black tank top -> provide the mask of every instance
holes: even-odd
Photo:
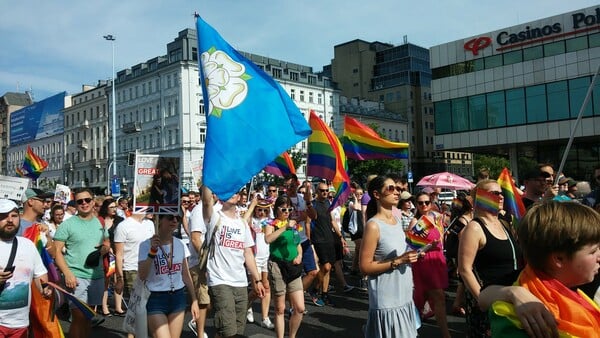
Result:
[[[479,223],[486,237],[486,243],[484,247],[477,252],[474,263],[474,268],[476,273],[482,281],[484,287],[488,285],[512,285],[518,276],[520,270],[521,252],[519,247],[509,231],[505,227],[504,229],[509,238],[505,240],[501,240],[492,235],[482,219],[478,218],[473,218],[473,220]]]

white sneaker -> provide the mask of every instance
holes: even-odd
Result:
[[[195,336],[196,335],[197,337],[197,328],[196,323],[194,319],[193,319],[189,321],[188,326],[193,332]],[[208,334],[207,336],[206,332],[203,332],[203,338],[208,338]]]
[[[250,309],[248,309],[246,318],[249,323],[254,323],[255,319],[254,321],[253,311],[251,307]]]
[[[270,320],[269,318],[265,318],[261,323],[261,327],[266,328],[272,330],[274,329],[274,325]]]

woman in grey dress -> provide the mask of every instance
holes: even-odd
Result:
[[[386,176],[378,176],[369,182],[368,191],[371,198],[366,211],[368,221],[365,227],[359,262],[362,273],[368,276],[369,309],[367,323],[365,327],[365,337],[369,338],[376,337],[396,338],[401,337],[416,337],[420,322],[416,308],[413,302],[413,281],[410,263],[417,261],[419,253],[408,249],[401,221],[392,214],[392,207],[399,203],[400,187],[396,187],[394,180]]]

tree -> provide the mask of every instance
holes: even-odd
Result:
[[[482,155],[474,154],[473,161],[474,169],[476,178],[479,171],[484,168],[488,169],[490,174],[490,178],[494,179],[498,177],[504,167],[510,168],[509,165],[509,161],[507,158],[500,156],[486,155]]]

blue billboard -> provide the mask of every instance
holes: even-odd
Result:
[[[30,142],[52,136],[64,133],[64,104],[66,92],[62,92],[14,112],[10,115],[10,145],[17,145]]]

